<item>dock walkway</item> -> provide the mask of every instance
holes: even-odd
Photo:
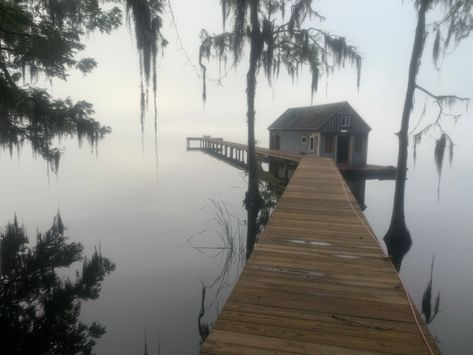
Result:
[[[187,149],[190,150],[212,149],[217,151],[221,154],[233,159],[244,161],[244,156],[247,151],[247,145],[223,140],[220,138],[198,137],[187,137]],[[259,147],[256,147],[256,153],[259,158],[263,158],[263,160],[269,157],[298,163],[304,155],[296,153],[292,153],[283,151]],[[199,142],[199,147],[192,147],[192,142]]]
[[[263,354],[440,354],[438,348],[421,318],[413,307],[390,260],[384,254],[363,214],[337,168],[331,160],[307,156],[301,158],[298,166],[279,202],[229,298],[201,349],[201,354]]]

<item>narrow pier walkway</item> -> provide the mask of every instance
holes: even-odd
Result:
[[[245,161],[246,154],[248,145],[223,140],[220,138],[198,137],[187,137],[187,149],[190,150],[212,149],[217,151],[222,155],[238,160]],[[256,153],[259,158],[266,158],[270,157],[293,162],[299,162],[304,155],[300,154],[265,148],[260,147],[256,147]],[[192,142],[198,142],[199,146],[197,147],[192,147]]]
[[[201,354],[364,354],[440,354],[439,350],[423,321],[413,308],[391,262],[386,258],[369,225],[337,168],[330,159],[303,157],[271,217],[263,234],[229,298],[201,349]]]

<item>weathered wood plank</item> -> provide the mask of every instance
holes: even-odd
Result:
[[[226,304],[219,316],[201,350],[201,354],[366,354],[393,353],[440,354],[439,350],[421,318],[411,306],[395,270],[383,251],[349,189],[334,164],[328,159],[309,157],[298,157],[300,163],[278,204]]]

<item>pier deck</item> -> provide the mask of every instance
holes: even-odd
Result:
[[[187,150],[194,150],[211,149],[216,150],[220,153],[236,159],[244,161],[244,156],[240,154],[243,154],[247,152],[247,145],[223,140],[222,138],[196,137],[187,137]],[[259,158],[265,159],[270,157],[293,162],[299,162],[304,155],[300,154],[265,148],[260,147],[256,147],[256,153]],[[192,142],[198,142],[200,146],[196,147],[191,146]]]
[[[337,168],[331,160],[306,156],[301,158],[298,166],[278,204],[271,216],[261,239],[257,244],[237,283],[201,349],[201,354],[386,354],[440,354],[438,348],[421,318],[413,307],[390,260],[384,254],[363,214]]]
[[[228,162],[233,161],[238,165],[242,165],[246,164],[247,145],[224,140],[220,138],[205,137],[187,137],[187,150],[200,150],[208,152],[212,152],[214,156],[219,155]],[[396,174],[396,168],[392,166],[385,166],[368,164],[366,165],[348,165],[343,163],[336,165],[342,173],[354,177],[358,177],[368,179],[394,179]],[[274,160],[286,163],[286,168],[296,166],[302,158],[309,155],[259,147],[257,145],[256,150],[256,155],[260,161],[267,162]],[[198,146],[194,146],[197,142]]]

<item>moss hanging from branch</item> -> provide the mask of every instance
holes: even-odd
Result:
[[[140,105],[141,109],[140,118],[142,133],[142,137],[144,134],[144,118],[148,103],[148,92],[151,80],[153,93],[154,114],[155,126],[156,128],[157,114],[156,96],[157,94],[157,59],[160,49],[163,49],[167,44],[167,40],[161,35],[162,21],[161,15],[163,11],[165,0],[126,0],[127,17],[128,21],[133,20],[134,26],[134,32],[136,39],[136,44],[139,56],[139,60],[141,79],[140,92]]]
[[[93,31],[108,33],[120,26],[122,22],[122,10],[116,6],[109,6],[111,2],[124,4],[129,20],[133,20],[141,72],[141,115],[143,128],[149,85],[153,88],[156,126],[156,94],[157,86],[156,63],[158,52],[167,43],[160,33],[162,25],[161,16],[164,0],[87,0],[49,1],[17,0],[15,1],[0,1],[0,98],[0,136],[0,145],[10,150],[14,147],[19,148],[25,142],[29,141],[35,153],[52,162],[52,166],[57,166],[62,149],[53,145],[53,138],[77,133],[80,143],[85,136],[95,150],[98,138],[109,131],[109,127],[103,127],[91,118],[93,111],[91,105],[83,101],[74,104],[71,100],[54,100],[44,91],[27,84],[39,76],[66,80],[70,69],[77,69],[87,74],[98,65],[93,58],[78,58],[78,54],[85,48],[84,42],[88,34]],[[107,3],[107,10],[101,7]]]

